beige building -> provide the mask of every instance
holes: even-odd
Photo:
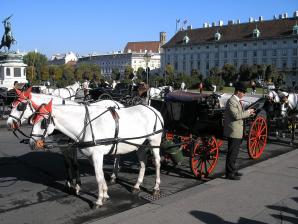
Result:
[[[152,41],[132,42],[128,42],[125,47],[123,51],[114,52],[106,54],[96,55],[91,55],[84,57],[79,58],[79,63],[91,63],[99,65],[101,69],[101,74],[107,77],[111,76],[113,69],[118,69],[121,74],[123,74],[126,66],[131,66],[135,73],[141,66],[144,70],[148,64],[151,72],[157,72],[158,74],[161,65],[160,62],[161,57],[160,53],[161,47],[165,42],[166,38],[166,32],[160,32],[160,41]],[[150,60],[147,64],[144,57],[147,54],[151,55]]]
[[[209,70],[213,67],[221,67],[225,64],[231,64],[238,68],[243,64],[253,65],[254,64],[269,64],[273,65],[279,70],[287,72],[287,82],[298,81],[298,74],[297,70],[298,60],[298,11],[295,11],[292,18],[288,18],[287,13],[282,14],[270,20],[265,21],[261,15],[257,20],[249,17],[249,22],[243,23],[239,21],[229,21],[225,26],[222,21],[210,24],[204,23],[202,28],[194,29],[191,28],[177,32],[163,47],[163,52],[161,61],[163,70],[166,64],[171,64],[177,73],[181,73],[190,74],[192,69],[197,69],[205,76],[209,75]]]

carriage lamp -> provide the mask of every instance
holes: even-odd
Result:
[[[149,77],[149,72],[148,65],[151,59],[151,54],[148,53],[148,50],[144,56],[143,55],[144,59],[144,60],[146,64],[146,83],[149,84],[148,82],[149,80],[148,81]]]

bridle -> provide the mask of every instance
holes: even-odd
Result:
[[[9,117],[11,117],[17,121],[18,125],[18,127],[21,126],[21,120],[25,112],[28,105],[32,113],[33,114],[35,110],[34,109],[31,100],[29,98],[25,98],[19,97],[12,103],[12,108],[16,108],[17,110],[22,112],[20,116],[18,117],[15,116],[10,114]]]
[[[55,123],[52,115],[51,112],[45,111],[41,111],[42,107],[46,104],[43,104],[39,106],[39,107],[35,112],[31,118],[30,121],[32,122],[32,126],[33,125],[41,120],[41,129],[44,130],[42,134],[34,134],[33,131],[33,127],[29,138],[33,140],[36,144],[37,140],[32,137],[38,137],[42,139],[43,140],[45,140],[49,125],[50,125],[51,121],[52,121],[55,126]]]

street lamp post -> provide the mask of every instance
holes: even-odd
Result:
[[[148,52],[148,50],[144,56],[143,55],[146,65],[146,81],[148,85],[149,83],[149,72],[148,65],[151,59],[151,56]]]

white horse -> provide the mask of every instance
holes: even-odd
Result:
[[[285,117],[291,113],[295,116],[298,117],[298,94],[294,93],[289,93],[288,95],[284,97],[281,101],[281,114],[284,118]]]
[[[52,95],[55,96],[57,96],[66,99],[74,100],[77,93],[80,90],[81,86],[80,82],[76,82],[72,85],[68,86],[64,88],[59,88],[52,91]]]
[[[159,194],[160,188],[160,151],[159,147],[161,142],[163,125],[163,119],[160,113],[150,106],[139,105],[132,107],[111,110],[96,106],[82,106],[67,105],[59,106],[50,104],[42,106],[32,119],[34,125],[31,134],[30,145],[32,149],[44,146],[44,139],[56,129],[60,131],[69,137],[80,147],[83,154],[92,158],[98,187],[98,198],[95,203],[96,207],[103,205],[103,200],[108,198],[107,190],[107,185],[104,177],[103,166],[103,157],[109,153],[116,154],[125,154],[136,150],[141,166],[137,182],[134,186],[134,191],[139,191],[145,174],[145,164],[146,152],[143,147],[138,148],[146,141],[153,147],[152,151],[155,159],[156,175],[155,184],[153,192],[154,195]],[[90,118],[86,121],[86,114]]]
[[[156,88],[154,87],[150,87],[147,91],[147,97],[146,101],[149,106],[151,103],[151,99],[154,98],[160,98],[164,97],[167,93],[172,92],[174,91],[172,90],[174,90],[172,86],[164,86]]]
[[[52,99],[53,103],[59,105],[64,104],[79,105],[75,102],[70,100],[65,100],[59,97],[51,96],[43,94],[39,94],[31,93],[31,87],[29,89],[23,92],[16,90],[18,97],[12,104],[12,109],[8,119],[7,120],[7,125],[9,129],[15,131],[19,130],[20,126],[30,118],[35,111],[35,108],[38,108],[39,105],[47,103]],[[67,148],[60,148],[61,151],[65,159],[65,163],[67,171],[67,178],[66,185],[69,189],[73,187],[75,189],[75,193],[78,194],[80,189],[81,182],[79,173],[78,164],[75,153],[77,153],[72,150]],[[115,107],[120,108],[125,106],[117,102],[110,100],[104,100],[102,101],[98,101],[92,104],[101,106],[105,108],[111,107]],[[118,173],[119,167],[119,157],[116,157],[114,163],[114,168],[111,177],[111,182],[115,182]],[[76,180],[76,185],[73,185],[72,180],[74,176]]]

